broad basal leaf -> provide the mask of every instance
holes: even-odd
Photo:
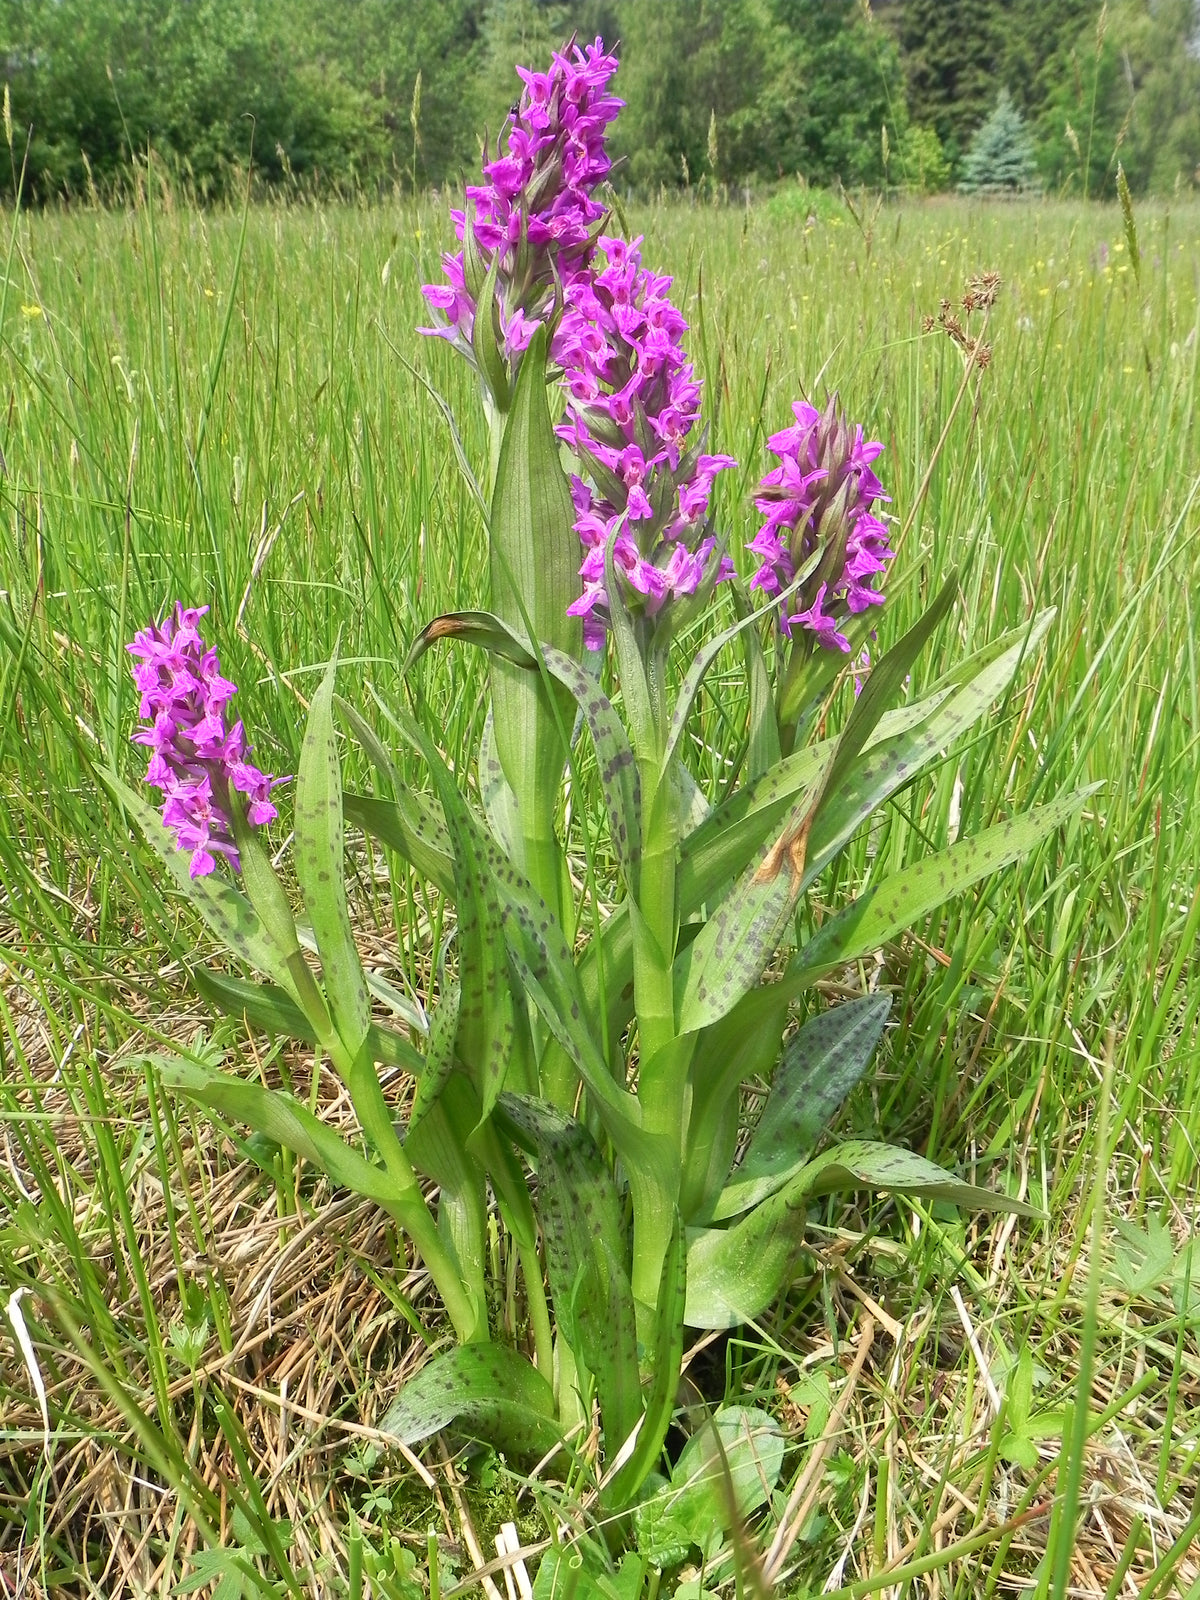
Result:
[[[554,1397],[549,1385],[525,1358],[503,1345],[477,1343],[459,1346],[431,1359],[406,1383],[377,1426],[379,1431],[411,1446],[448,1427],[487,1442],[517,1459],[540,1459],[561,1443],[562,1435],[555,1418]]]

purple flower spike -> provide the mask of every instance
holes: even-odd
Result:
[[[816,563],[800,590],[780,605],[780,627],[790,639],[798,627],[823,646],[848,651],[851,645],[840,629],[847,617],[884,603],[885,596],[876,586],[893,555],[886,526],[871,512],[876,501],[888,499],[870,466],[883,449],[882,443],[864,441],[862,428],[844,420],[835,394],[822,412],[804,402],[793,403],[796,424],[771,436],[767,444],[780,463],[763,477],[755,503],[766,519],[749,547],[762,561],[750,584],[773,596],[785,591],[816,556]]]
[[[496,265],[496,299],[502,355],[507,361],[527,347],[539,326],[550,318],[562,286],[589,267],[604,209],[593,193],[612,168],[605,146],[607,130],[624,103],[606,90],[619,65],[598,37],[592,45],[555,54],[548,73],[518,69],[525,86],[508,128],[506,152],[483,164],[484,183],[466,188],[467,209],[451,211],[457,235],[469,247],[443,257],[444,283],[424,286],[422,294],[444,321],[421,332],[446,338],[472,361],[476,302],[489,268]],[[467,240],[468,214],[471,218],[471,237]]]
[[[139,715],[151,724],[133,734],[133,741],[151,749],[146,781],[163,792],[163,823],[174,832],[178,848],[191,852],[190,876],[194,878],[214,872],[218,854],[229,860],[235,872],[241,869],[229,810],[231,789],[247,796],[247,820],[256,827],[274,820],[278,813],[270,798],[271,790],[285,779],[265,775],[245,759],[248,751],[241,720],[226,728],[226,709],[237,687],[221,675],[216,649],[207,649],[197,625],[209,608],[187,608],[176,602],[174,617],[140,631],[126,648],[137,659],[131,673],[140,695]]]
[[[655,275],[640,264],[639,240],[599,239],[604,264],[566,285],[564,311],[552,343],[552,356],[561,367],[568,398],[564,419],[556,431],[578,457],[584,475],[571,477],[577,531],[584,547],[583,594],[568,610],[584,619],[585,643],[594,650],[603,645],[610,601],[605,586],[605,550],[615,532],[614,566],[624,580],[631,609],[653,619],[668,602],[694,595],[703,583],[730,577],[733,563],[716,552],[716,539],[708,532],[708,502],[716,474],[737,464],[730,456],[701,454],[702,441],[689,439],[699,415],[701,386],[680,342],[688,323],[667,296],[672,279]]]

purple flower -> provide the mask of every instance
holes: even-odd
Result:
[[[178,848],[191,852],[190,876],[194,878],[213,872],[218,854],[227,857],[236,872],[240,867],[229,810],[231,788],[247,797],[246,815],[251,825],[264,825],[278,816],[269,794],[274,786],[287,780],[264,774],[245,760],[248,749],[241,720],[226,727],[226,709],[237,687],[221,675],[216,649],[207,648],[197,626],[209,608],[186,608],[177,601],[173,617],[140,631],[126,648],[137,659],[131,673],[140,695],[139,715],[151,724],[133,734],[133,741],[151,749],[146,781],[163,792],[163,823],[174,832]]]
[[[733,569],[709,531],[708,502],[716,474],[737,464],[730,456],[702,454],[702,440],[689,437],[699,417],[701,386],[680,342],[688,324],[667,295],[672,279],[655,275],[641,265],[639,243],[604,237],[598,240],[604,263],[565,285],[565,307],[552,344],[552,357],[561,366],[568,397],[564,419],[557,430],[579,459],[584,474],[571,477],[577,530],[584,547],[583,594],[568,610],[584,618],[585,642],[594,650],[603,644],[609,599],[605,585],[605,550],[614,535],[614,568],[624,578],[632,608],[653,619],[669,601],[694,595],[702,584],[731,576]]]
[[[443,256],[444,283],[424,286],[422,294],[444,320],[440,326],[419,331],[445,338],[474,361],[473,338],[477,299],[488,271],[495,263],[498,337],[507,360],[526,348],[537,329],[552,315],[563,285],[589,266],[604,208],[592,195],[612,167],[605,146],[608,127],[624,103],[606,91],[619,63],[598,38],[585,49],[573,44],[555,56],[546,74],[517,68],[525,86],[508,128],[506,152],[483,164],[484,183],[466,188],[467,209],[451,211],[459,241],[467,241],[468,215],[472,221],[469,248]]]
[[[876,501],[888,499],[870,465],[883,450],[882,443],[864,442],[862,428],[844,420],[835,394],[822,412],[802,401],[792,404],[796,424],[771,436],[767,444],[780,463],[764,475],[754,503],[766,519],[748,546],[762,561],[750,584],[773,596],[782,593],[808,568],[808,574],[799,591],[780,604],[780,628],[790,639],[797,627],[807,632],[822,646],[848,651],[851,645],[840,629],[847,617],[884,602],[885,596],[875,586],[893,555],[886,526],[871,512]]]

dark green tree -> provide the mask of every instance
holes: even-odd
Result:
[[[957,162],[994,101],[998,69],[1010,20],[1010,0],[903,0],[895,23],[903,64],[909,113],[915,123],[934,128],[951,163]]]
[[[1028,191],[1035,186],[1037,167],[1033,144],[1023,119],[1007,89],[1002,89],[993,111],[976,132],[962,165],[962,176],[958,186],[963,192],[986,195],[1012,195]]]

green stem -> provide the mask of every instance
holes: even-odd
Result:
[[[659,727],[655,750],[638,752],[643,801],[644,836],[634,923],[634,992],[639,1044],[639,1098],[644,1132],[661,1137],[668,1155],[665,1167],[634,1199],[634,1239],[632,1285],[641,1341],[647,1350],[654,1347],[654,1320],[665,1257],[671,1241],[678,1201],[688,1113],[688,1068],[693,1052],[693,1040],[678,1037],[675,1016],[673,967],[677,934],[676,884],[678,829],[674,791],[668,773],[659,780],[665,729]]]
[[[396,1199],[387,1209],[409,1235],[441,1297],[459,1340],[464,1343],[488,1339],[486,1308],[465,1283],[458,1264],[444,1242],[396,1131],[372,1060],[364,1048],[351,1063],[342,1058],[340,1049],[331,1053],[334,1064],[347,1087],[364,1135],[382,1159],[396,1189]]]

